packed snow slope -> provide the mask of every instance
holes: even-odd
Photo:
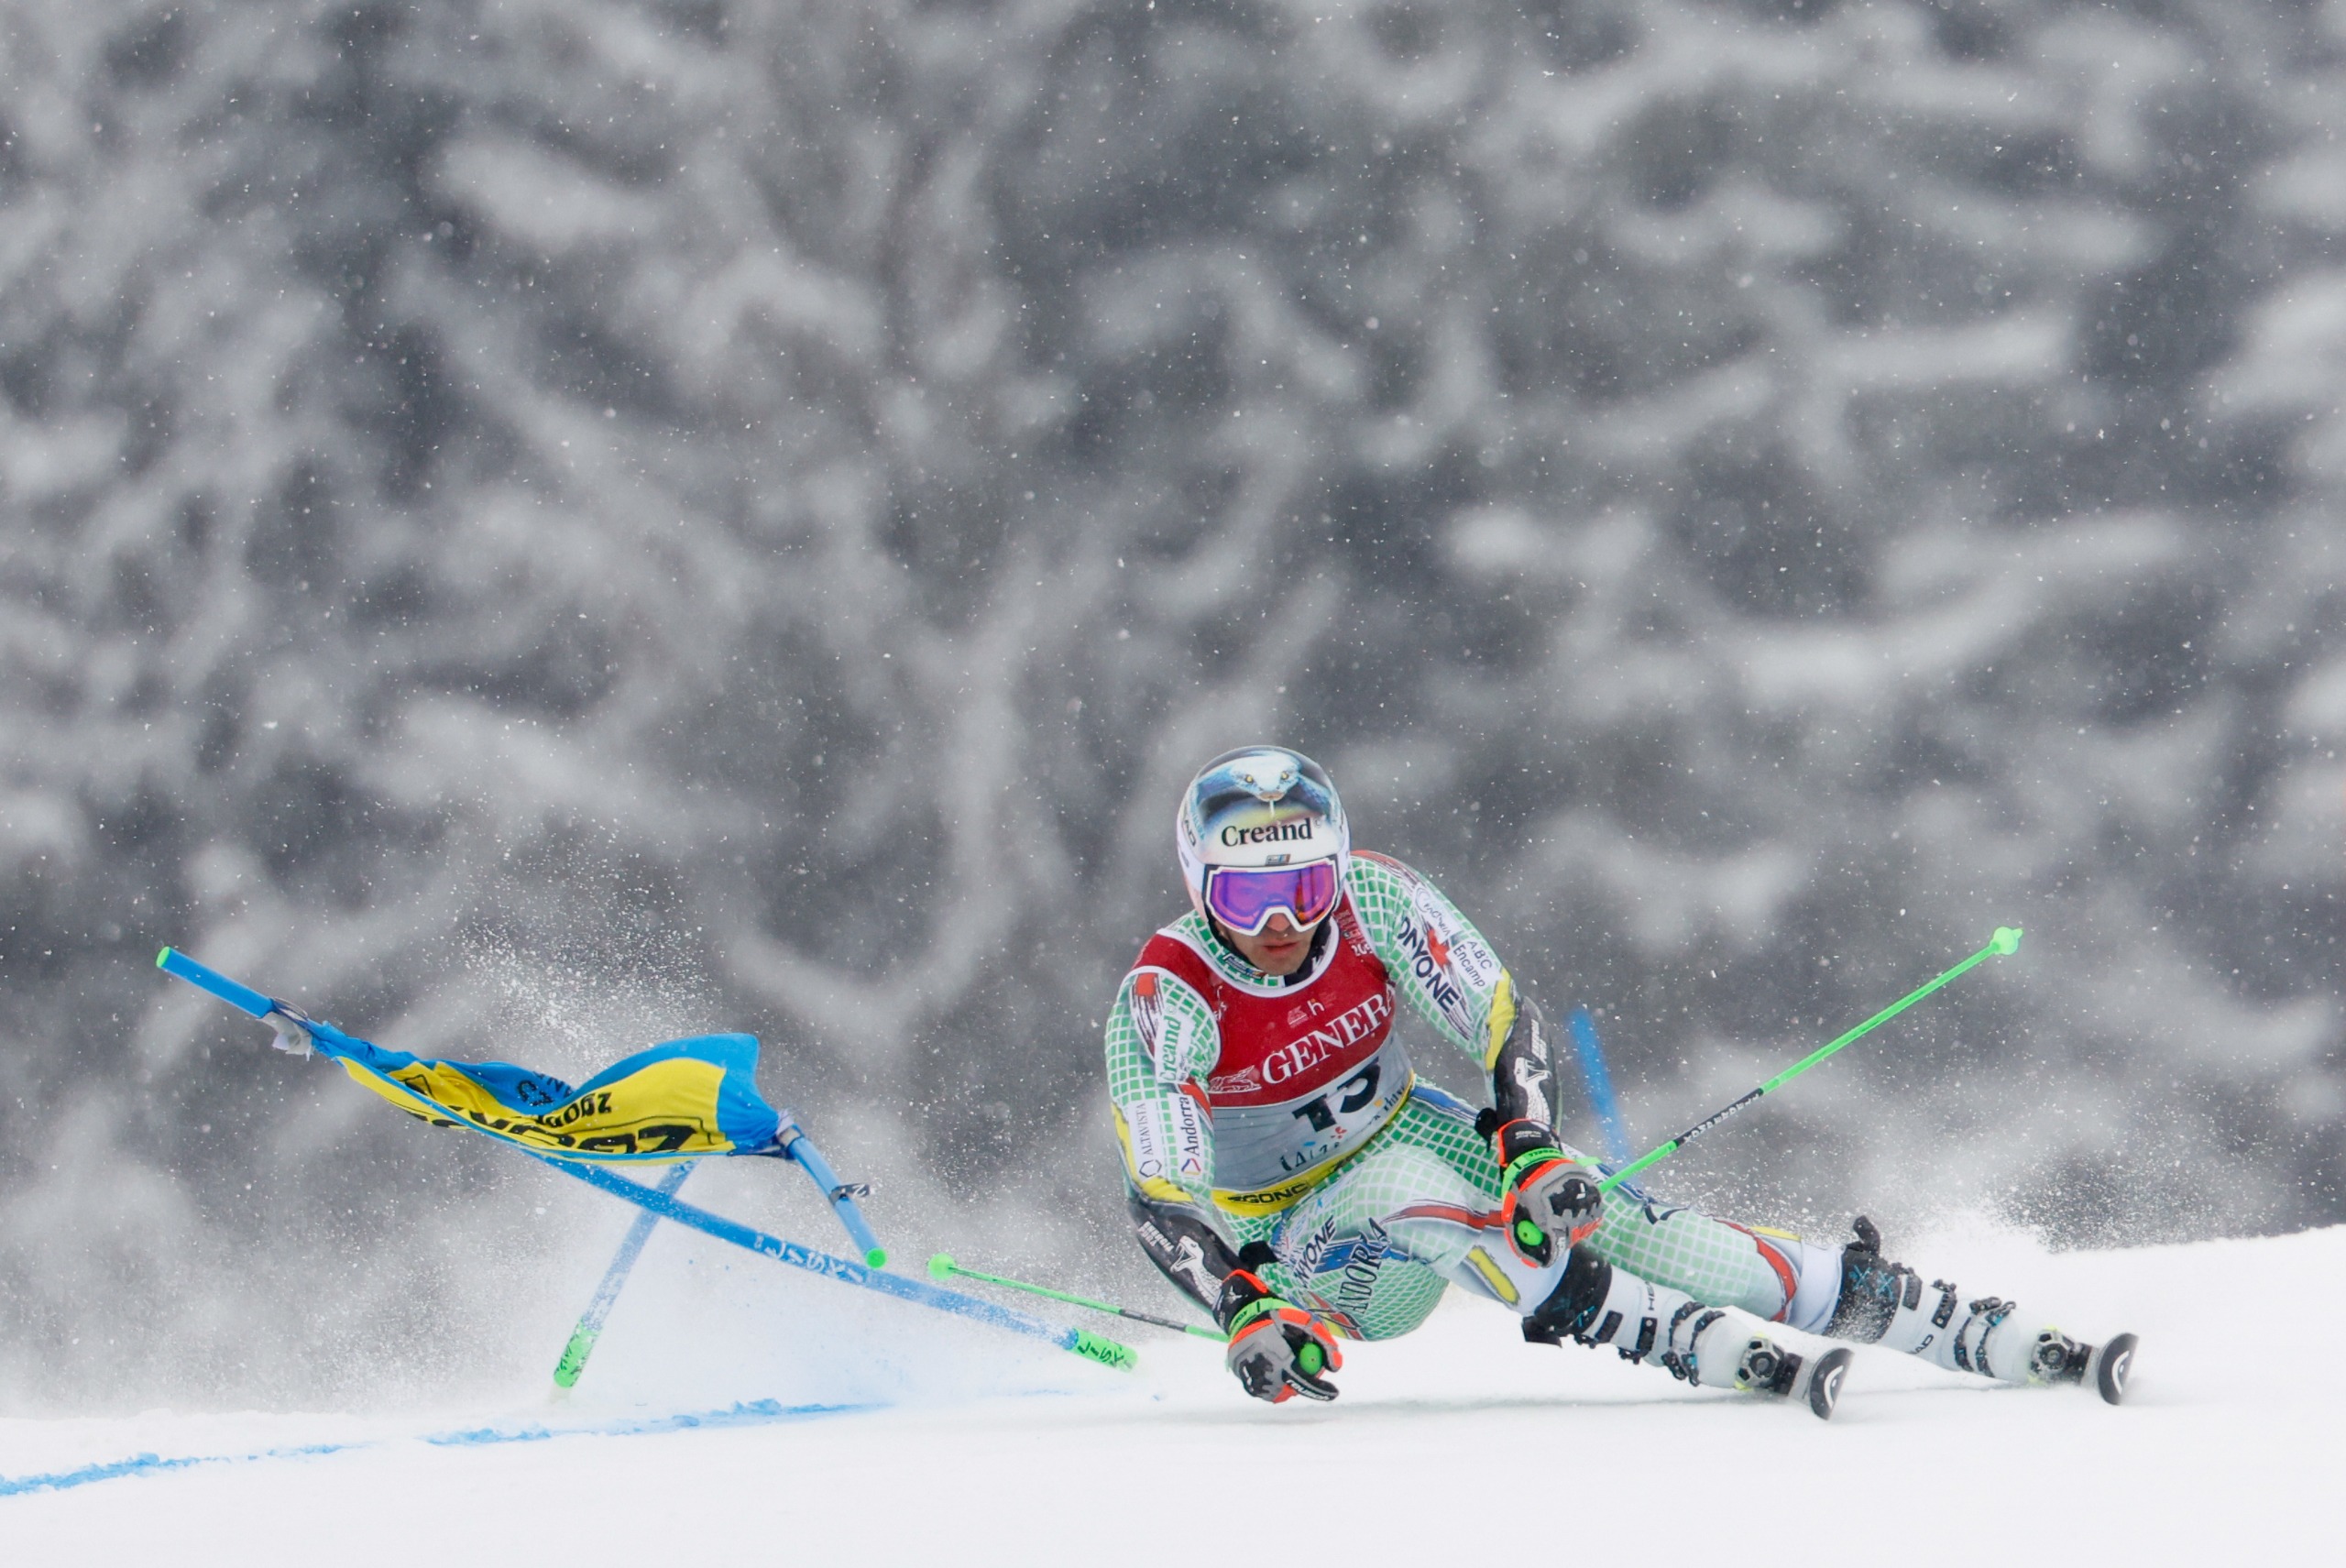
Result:
[[[675,1241],[652,1254],[576,1393],[389,1414],[249,1414],[0,1422],[0,1530],[14,1562],[455,1565],[586,1552],[601,1562],[762,1558],[816,1563],[1079,1563],[1329,1552],[1365,1562],[1685,1560],[1814,1563],[1887,1553],[1947,1563],[2229,1561],[2329,1540],[2337,1427],[2335,1379],[2279,1346],[2307,1344],[2346,1291],[2346,1227],[2275,1238],[2054,1255],[2011,1234],[1960,1229],[1899,1249],[1968,1288],[2046,1300],[2091,1337],[2133,1327],[2143,1338],[2133,1399],[2116,1409],[2080,1391],[2011,1390],[1944,1375],[1880,1351],[1861,1352],[1837,1420],[1684,1385],[1595,1352],[1524,1346],[1505,1314],[1454,1297],[1418,1336],[1350,1351],[1336,1404],[1269,1408],[1240,1398],[1205,1342],[1147,1338],[1138,1375],[1116,1375],[813,1280],[736,1269]]]

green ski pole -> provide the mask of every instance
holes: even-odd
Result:
[[[1044,1287],[962,1267],[948,1254],[933,1255],[927,1265],[931,1277],[941,1282],[958,1276],[1143,1322],[1220,1343],[1225,1343],[1225,1336],[1212,1329],[1184,1323]]]
[[[1666,1141],[1598,1183],[1600,1191],[1609,1191],[1639,1172],[1666,1158],[1728,1116],[1811,1069],[1992,956],[2013,954],[2018,948],[2023,933],[2020,927],[1999,927],[1985,947],[1861,1024],[1821,1047],[1672,1139]]]

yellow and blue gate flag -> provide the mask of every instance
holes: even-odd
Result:
[[[616,1063],[580,1086],[503,1062],[470,1063],[428,1058],[378,1047],[166,947],[156,965],[272,1027],[289,1049],[297,1032],[310,1047],[338,1061],[351,1078],[408,1113],[437,1124],[465,1126],[509,1143],[650,1213],[811,1273],[1043,1340],[1103,1365],[1128,1369],[1135,1362],[1131,1349],[1089,1331],[1049,1324],[1004,1307],[884,1271],[885,1255],[852,1201],[859,1188],[840,1183],[793,1119],[767,1105],[754,1089],[757,1040],[745,1034],[710,1035],[666,1042]],[[613,1162],[672,1163],[726,1154],[778,1155],[798,1164],[820,1190],[865,1254],[864,1264],[839,1258],[725,1219],[674,1197],[675,1182],[645,1183],[601,1168]]]
[[[753,1087],[759,1042],[748,1034],[708,1035],[667,1042],[624,1058],[577,1087],[549,1075],[502,1062],[469,1063],[414,1057],[312,1025],[309,1030],[317,1050],[337,1060],[351,1078],[401,1109],[438,1125],[463,1124],[556,1158],[653,1164],[764,1149],[773,1144],[780,1119]]]
[[[284,1032],[297,1025],[312,1047],[339,1062],[351,1078],[408,1113],[438,1125],[465,1125],[553,1159],[588,1162],[671,1163],[711,1155],[767,1153],[775,1148],[782,1118],[758,1094],[754,1081],[759,1043],[747,1034],[717,1034],[669,1041],[626,1058],[576,1088],[558,1078],[502,1062],[470,1063],[422,1058],[374,1046],[216,971],[171,948],[159,953],[157,966]]]

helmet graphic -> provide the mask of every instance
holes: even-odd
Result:
[[[1187,888],[1195,909],[1230,929],[1250,936],[1259,932],[1274,914],[1284,913],[1298,928],[1307,928],[1327,916],[1341,897],[1349,855],[1349,829],[1340,800],[1324,769],[1299,752],[1275,746],[1254,746],[1225,753],[1208,763],[1189,784],[1177,815],[1177,847]]]

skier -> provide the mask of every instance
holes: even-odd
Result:
[[[2088,1346],[2017,1304],[1963,1293],[1883,1256],[1880,1234],[1860,1216],[1852,1243],[1828,1246],[1661,1203],[1628,1187],[1600,1195],[1601,1172],[1551,1130],[1549,1039],[1540,1014],[1479,933],[1431,883],[1396,860],[1351,848],[1347,819],[1328,774],[1299,752],[1261,745],[1216,757],[1189,784],[1177,814],[1177,849],[1193,910],[1150,938],[1124,981],[1105,1030],[1108,1075],[1134,1222],[1149,1259],[1228,1333],[1227,1365],[1251,1396],[1333,1398],[1343,1338],[1391,1339],[1419,1326],[1451,1283],[1515,1310],[1527,1342],[1606,1345],[1694,1383],[1803,1399],[1829,1418],[1851,1351],[1803,1352],[1767,1325],[1902,1350],[1939,1365],[2019,1384],[2093,1384],[2113,1404],[2122,1397],[2134,1336]],[[1396,1025],[1398,999],[1489,1073],[1493,1105],[1480,1112],[1416,1078]]]

